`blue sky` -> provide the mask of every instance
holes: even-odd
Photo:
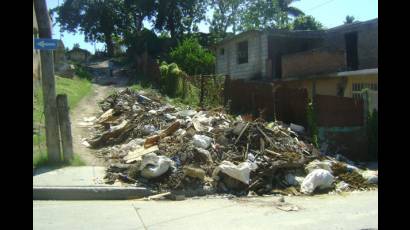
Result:
[[[346,15],[350,15],[354,16],[356,20],[363,21],[373,19],[378,17],[378,0],[300,0],[293,3],[292,6],[299,8],[307,15],[311,15],[326,27],[331,28],[342,24],[345,19]],[[85,43],[83,34],[73,34],[65,32],[60,34],[58,25],[53,26],[53,38],[59,39],[60,38],[63,40],[65,47],[72,48],[75,43],[79,43],[81,48],[86,49],[93,53],[96,47],[99,51],[105,47],[103,43],[91,44],[93,43]],[[46,0],[48,8],[53,8],[60,4],[62,4],[63,0]],[[199,30],[202,32],[208,32],[208,25],[203,21],[199,26]],[[144,23],[145,27],[151,28],[150,23]],[[211,17],[212,12],[208,12],[206,17]]]

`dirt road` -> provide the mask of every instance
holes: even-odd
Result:
[[[73,147],[74,153],[79,155],[87,165],[104,166],[105,164],[103,159],[95,157],[94,150],[88,148],[82,144],[84,138],[89,137],[90,131],[90,127],[85,123],[87,123],[83,118],[96,117],[102,112],[97,103],[116,90],[120,90],[125,88],[129,81],[128,77],[118,73],[118,69],[114,69],[114,77],[109,77],[108,66],[108,61],[102,61],[90,65],[92,75],[94,75],[92,87],[92,92],[80,101],[78,105],[70,112],[72,126],[71,124],[73,139]]]

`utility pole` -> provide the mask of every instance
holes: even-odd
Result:
[[[54,70],[53,55],[52,50],[40,50],[41,60],[42,75],[41,80],[42,84],[44,107],[45,122],[46,136],[46,140],[48,159],[50,163],[57,163],[61,162],[60,143],[60,139],[58,123],[56,99]],[[46,0],[34,0],[34,4],[39,31],[39,38],[52,38],[50,20],[46,4]]]

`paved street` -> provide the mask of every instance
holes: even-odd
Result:
[[[378,229],[378,191],[356,192],[341,195],[322,195],[311,197],[285,197],[286,202],[299,207],[298,211],[286,211],[280,210],[273,205],[276,198],[272,197],[258,197],[229,199],[223,198],[210,198],[190,199],[182,201],[33,201],[33,221],[34,229],[57,229],[61,230],[68,229],[97,229],[101,230],[110,229],[306,229],[350,229],[354,230],[365,229]]]

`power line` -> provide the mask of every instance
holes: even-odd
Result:
[[[316,9],[331,2],[335,0],[330,0],[326,2],[325,2],[310,9],[308,9],[308,11]]]

